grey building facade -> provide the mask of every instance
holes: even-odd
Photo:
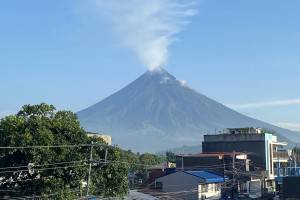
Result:
[[[277,137],[270,134],[266,133],[240,134],[230,134],[209,135],[205,135],[202,144],[202,153],[225,152],[247,152],[247,158],[250,159],[250,171],[266,171],[266,178],[273,179],[276,174],[276,170],[274,169],[274,165],[277,161],[276,154],[277,150],[282,146],[286,145],[286,143],[280,142],[277,141]]]

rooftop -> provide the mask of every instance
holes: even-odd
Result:
[[[250,134],[246,133],[244,134],[227,134],[209,135],[204,135],[204,142],[236,142],[261,141],[272,140],[270,141],[277,142],[272,139],[272,134],[267,133],[255,134]]]
[[[266,133],[269,131],[262,129],[264,128],[250,127],[244,127],[240,128],[227,128],[223,130],[223,134],[259,134]]]
[[[224,177],[221,175],[213,172],[201,170],[202,171],[183,171],[186,173],[197,177],[202,178],[206,180],[206,183],[217,183],[224,182]],[[226,177],[226,180],[228,180],[228,177]]]
[[[211,153],[206,153],[190,154],[180,154],[176,156],[187,157],[209,157],[218,156],[233,155],[245,155],[248,153],[246,152],[215,152]]]

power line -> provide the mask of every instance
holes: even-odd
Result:
[[[13,196],[8,198],[12,199],[16,199],[25,198],[29,199],[33,198],[31,199],[41,198],[53,196],[57,196],[63,194],[61,193],[51,193],[49,194],[38,195],[34,195],[18,196]],[[76,192],[80,192],[80,189],[71,189],[73,190],[69,190],[67,191],[73,193]],[[88,196],[84,196],[86,200],[86,198]],[[85,190],[84,188],[83,190]],[[83,198],[82,196],[81,198]],[[1,199],[3,199],[2,197]]]
[[[84,164],[80,165],[67,166],[59,167],[47,168],[39,169],[35,169],[40,171],[49,170],[59,169],[68,168],[73,168],[82,166],[86,166],[86,164]],[[1,182],[0,182],[1,184],[6,183],[22,182],[32,180],[37,180],[41,178],[37,178],[35,179],[31,179],[15,180],[9,180],[9,179],[5,181]],[[31,170],[19,170],[15,171],[8,171],[0,172],[1,173],[9,173],[24,172],[28,172]],[[43,178],[49,178],[47,177],[40,177]],[[39,175],[38,173],[37,175]]]
[[[86,160],[81,160],[79,161],[60,162],[58,163],[42,164],[37,164],[39,165],[33,164],[32,168],[33,167],[38,167],[47,166],[56,165],[69,164],[73,164],[82,162],[86,162]],[[8,167],[4,167],[0,168],[0,170],[13,169],[25,168],[29,168],[29,165],[25,165],[27,166],[20,166]],[[0,172],[1,174],[1,170]]]
[[[95,144],[84,144],[68,145],[48,145],[32,146],[15,146],[3,147],[5,146],[0,147],[0,149],[27,149],[44,148],[64,148],[81,147],[87,147],[96,146],[109,147],[113,147],[106,144],[101,144],[97,143]]]

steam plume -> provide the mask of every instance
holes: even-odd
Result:
[[[114,22],[115,29],[123,44],[127,48],[135,52],[139,59],[151,70],[157,69],[165,65],[168,60],[168,47],[173,43],[175,39],[174,35],[180,32],[188,22],[187,18],[196,14],[198,12],[192,8],[196,6],[194,2],[186,3],[182,3],[182,0],[101,0],[95,0],[97,6],[108,18]]]

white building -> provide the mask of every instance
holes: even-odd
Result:
[[[87,133],[88,137],[97,137],[102,138],[105,143],[110,146],[112,143],[112,136],[108,134],[104,134],[94,133],[89,132]]]

